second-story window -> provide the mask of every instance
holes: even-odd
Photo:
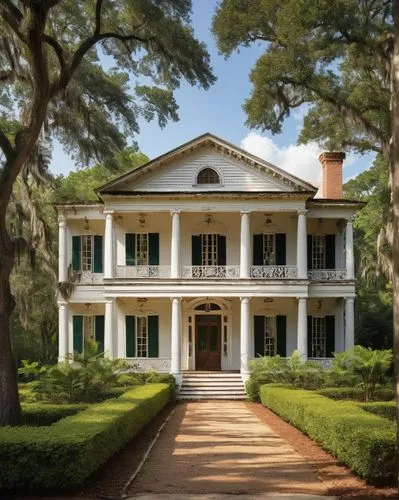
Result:
[[[125,262],[126,266],[159,266],[159,233],[126,233],[125,238]]]
[[[91,235],[82,235],[81,239],[82,241],[82,263],[81,267],[82,271],[92,271],[93,257],[93,236]]]
[[[325,269],[326,267],[325,260],[326,262],[326,248],[325,235],[312,235],[312,268],[317,270],[318,269]]]
[[[253,235],[253,266],[282,266],[286,265],[286,237],[285,233],[262,233]]]
[[[201,234],[202,258],[202,266],[213,266],[218,264],[218,238],[216,234]]]
[[[72,265],[73,271],[80,272],[99,273],[103,273],[103,239],[102,235],[89,235],[85,234],[83,235],[76,235],[72,237]]]
[[[312,270],[329,269],[335,269],[336,267],[335,249],[336,239],[335,234],[310,234],[308,237],[308,269]]]
[[[143,266],[148,265],[148,234],[146,233],[137,233],[136,236],[136,264],[139,265]]]

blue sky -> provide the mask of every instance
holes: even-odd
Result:
[[[184,82],[175,94],[179,109],[180,122],[168,124],[164,129],[160,129],[156,121],[149,123],[140,120],[140,133],[135,139],[144,153],[153,158],[207,131],[215,134],[237,145],[245,148],[286,169],[299,176],[309,180],[317,180],[319,171],[317,159],[319,151],[315,145],[299,148],[295,147],[303,116],[300,111],[285,121],[282,134],[274,135],[252,130],[245,126],[246,117],[241,105],[251,92],[249,72],[264,49],[261,43],[243,49],[226,60],[218,54],[217,48],[211,32],[211,22],[217,0],[193,0],[193,24],[196,36],[207,44],[213,68],[218,80],[208,91],[191,87]],[[344,167],[344,179],[350,178],[371,165],[374,154],[362,156],[350,155]],[[54,173],[66,175],[70,170],[76,168],[73,162],[56,143],[51,167]]]

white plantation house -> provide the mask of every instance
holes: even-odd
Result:
[[[333,351],[342,351],[354,344],[354,308],[355,288],[352,220],[361,203],[342,199],[342,173],[343,153],[325,153],[320,156],[323,179],[321,193],[312,185],[210,134],[205,134],[100,187],[97,191],[99,203],[58,205],[59,223],[59,282],[75,282],[67,299],[59,298],[59,358],[84,350],[85,340],[92,338],[99,342],[108,356],[129,359],[141,368],[173,373],[180,384],[186,372],[240,372],[243,380],[248,378],[248,360],[257,356],[290,355],[296,348],[306,358],[324,361],[331,357]]]

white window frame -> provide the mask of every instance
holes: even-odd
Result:
[[[135,242],[135,258],[136,266],[148,266],[149,260],[149,233],[136,233]]]
[[[276,316],[265,316],[263,337],[264,347],[264,356],[275,356],[277,352],[277,325]]]
[[[263,241],[262,256],[263,266],[272,266],[276,265],[276,237],[275,233],[263,233]]]
[[[94,234],[80,234],[81,244],[80,266],[81,272],[93,272],[94,264]],[[85,241],[90,241],[90,255],[86,252],[85,256]]]
[[[195,177],[195,181],[194,185],[199,186],[204,186],[209,187],[214,186],[218,186],[222,185],[222,178],[220,172],[216,169],[210,166],[204,166],[206,167],[202,167],[196,172]],[[214,183],[216,182],[199,183],[198,180],[199,177],[202,172],[207,169],[212,170],[218,177],[218,182]]]
[[[214,233],[205,233],[201,235],[201,266],[217,266],[218,258],[218,234]]]
[[[326,358],[326,346],[327,342],[326,327],[326,320],[325,316],[312,316],[311,341],[311,352],[307,354],[312,358]]]
[[[312,237],[312,250],[311,248],[312,256],[312,269],[316,270],[321,269],[326,269],[326,236],[323,234],[313,234]]]
[[[144,315],[139,315],[135,317],[136,327],[135,329],[136,333],[136,358],[148,358],[148,316]],[[144,330],[140,327],[144,326]]]
[[[88,340],[91,340],[96,341],[95,322],[95,315],[83,315],[83,347]]]

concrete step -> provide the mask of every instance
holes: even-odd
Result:
[[[180,392],[177,396],[178,401],[179,400],[245,400],[247,396],[243,395],[228,395],[230,396],[222,395],[181,395]]]
[[[215,387],[243,387],[243,385],[241,381],[230,381],[212,382],[210,385],[210,381],[189,381],[183,380],[182,386],[185,387],[206,387],[210,386]]]

